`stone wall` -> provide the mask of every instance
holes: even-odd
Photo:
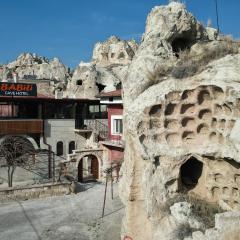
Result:
[[[69,152],[69,143],[72,141],[76,142],[75,141],[75,131],[74,133],[75,127],[75,119],[50,119],[44,121],[45,134],[48,145],[49,143],[52,147],[52,151],[56,153],[56,146],[59,141],[63,142],[63,155],[66,156]]]
[[[62,195],[67,194],[69,193],[70,183],[50,183],[46,184],[42,184],[30,186],[21,187],[17,187],[0,189],[0,202],[4,202],[12,200],[26,200],[30,199],[46,197]]]

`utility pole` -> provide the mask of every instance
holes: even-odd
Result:
[[[218,0],[215,0],[215,5],[216,13],[217,23],[217,27],[218,35],[220,31],[219,22],[219,18],[218,5]]]

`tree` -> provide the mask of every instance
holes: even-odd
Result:
[[[0,166],[2,167],[6,167],[8,172],[8,187],[12,187],[14,173],[17,167],[21,167],[26,169],[30,169],[34,163],[35,157],[35,151],[33,146],[30,141],[23,137],[19,136],[8,136],[1,142],[0,147]]]

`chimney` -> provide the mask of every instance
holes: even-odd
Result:
[[[63,91],[55,90],[55,99],[62,99],[63,97]]]
[[[19,82],[18,81],[18,74],[15,72],[12,73],[12,74],[14,82],[15,83]]]

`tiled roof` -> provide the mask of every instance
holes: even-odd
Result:
[[[122,89],[118,89],[118,90],[108,92],[104,92],[97,95],[96,97],[100,98],[103,97],[121,97],[122,95]]]

